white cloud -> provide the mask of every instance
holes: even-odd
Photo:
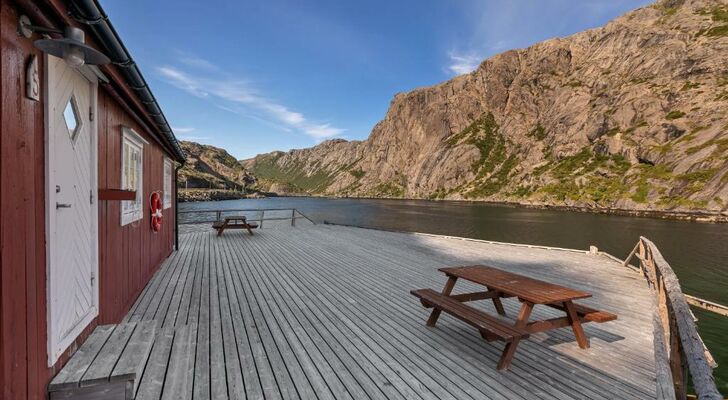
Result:
[[[448,66],[448,70],[457,75],[465,74],[471,72],[477,68],[482,60],[483,59],[479,56],[471,53],[463,55],[452,52],[449,55],[450,59],[450,63]]]
[[[210,139],[210,138],[206,136],[183,135],[182,135],[177,135],[177,138],[181,140],[190,141],[197,141],[195,142],[206,141]]]
[[[219,71],[218,67],[210,62],[204,59],[196,57],[190,56],[184,56],[179,59],[179,61],[191,67],[211,71]]]
[[[184,73],[176,69],[169,67],[161,67],[157,69],[159,73],[168,80],[175,82],[176,86],[189,92],[199,97],[207,97],[208,95],[207,91],[202,90],[199,84],[196,80]]]
[[[172,130],[176,133],[187,133],[191,132],[195,130],[195,128],[189,127],[172,127]]]
[[[322,124],[310,126],[305,129],[306,133],[315,138],[320,140],[340,135],[345,130],[330,126],[330,124]]]
[[[187,57],[180,62],[190,66],[195,66],[206,73],[192,74],[172,66],[165,66],[157,68],[158,73],[169,83],[197,97],[208,99],[220,108],[241,115],[249,114],[254,111],[267,117],[256,117],[265,119],[284,130],[295,130],[308,135],[319,141],[336,136],[342,133],[344,129],[334,127],[329,124],[311,121],[306,116],[262,95],[246,81],[234,78],[229,74],[224,73],[221,69],[205,60]]]

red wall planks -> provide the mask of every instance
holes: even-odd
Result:
[[[114,189],[121,187],[121,157],[122,127],[130,127],[150,143],[144,147],[143,187],[144,214],[142,220],[121,226],[120,221],[120,202],[116,201],[99,202],[100,258],[100,282],[101,310],[100,323],[116,322],[122,318],[163,260],[171,253],[173,244],[174,215],[173,208],[164,210],[162,231],[156,233],[152,232],[148,200],[152,191],[163,191],[163,165],[166,154],[115,102],[103,89],[99,91],[99,104],[104,104],[104,111],[100,112],[99,129],[99,160],[105,160],[105,165],[99,167],[99,187]]]
[[[38,291],[45,286],[45,252],[37,250],[44,247],[44,231],[35,228],[44,224],[43,196],[37,197],[37,190],[43,186],[44,170],[35,164],[44,157],[43,130],[43,108],[24,97],[24,70],[30,54],[38,54],[32,47],[32,43],[18,41],[15,29],[17,18],[9,6],[3,2],[0,9],[0,36],[2,52],[2,64],[0,76],[0,91],[2,95],[2,128],[0,156],[2,167],[0,171],[0,207],[2,211],[0,225],[0,279],[1,285],[0,306],[2,317],[0,336],[0,345],[2,356],[2,381],[18,382],[11,387],[3,385],[0,397],[10,399],[25,399],[42,378],[38,368],[41,363],[38,353],[39,343],[45,339],[44,303],[39,300]]]
[[[16,31],[18,14],[9,0],[0,0],[0,46],[2,53],[0,64],[0,226],[0,399],[43,399],[46,395],[45,385],[98,323],[112,323],[119,322],[162,261],[171,253],[174,239],[174,214],[172,209],[164,210],[163,232],[153,234],[149,227],[149,209],[146,203],[143,220],[134,225],[120,226],[120,205],[118,201],[98,201],[99,219],[99,270],[100,314],[51,369],[47,365],[45,218],[45,165],[44,100],[35,102],[25,98],[25,67],[30,55],[35,54],[40,58],[39,73],[43,76],[43,55],[32,46],[32,40],[18,36]],[[98,99],[98,179],[100,188],[120,188],[121,126],[131,127],[149,141],[144,150],[144,193],[146,198],[152,190],[163,190],[163,151],[101,87]]]

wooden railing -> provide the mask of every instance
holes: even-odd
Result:
[[[654,338],[658,398],[683,400],[687,398],[688,376],[692,379],[692,384],[699,400],[724,400],[715,384],[712,371],[717,365],[697,331],[695,319],[688,305],[689,300],[683,294],[677,277],[654,243],[641,236],[639,242],[624,262],[624,266],[630,266],[630,260],[636,256],[639,260],[639,269],[654,292],[657,307],[654,317]],[[690,296],[694,299],[706,302],[707,301]],[[718,308],[724,307],[711,302]]]
[[[298,219],[304,219],[315,225],[315,222],[296,209],[292,208],[283,208],[279,209],[273,208],[267,209],[226,209],[204,210],[190,210],[178,212],[180,224],[193,224],[210,223],[222,220],[225,216],[240,215],[246,216],[248,222],[257,222],[260,228],[263,228],[264,221],[291,221],[291,226],[295,226]],[[265,215],[268,211],[268,216]]]

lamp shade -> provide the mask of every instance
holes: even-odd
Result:
[[[79,66],[84,64],[97,65],[106,64],[111,61],[107,56],[84,43],[85,38],[83,30],[73,27],[66,27],[63,38],[57,39],[41,39],[34,42],[35,47],[46,53],[65,59],[73,66]]]

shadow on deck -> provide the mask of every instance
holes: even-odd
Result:
[[[253,236],[237,231],[218,237],[210,230],[182,234],[180,247],[159,270],[124,320],[129,322],[155,320],[159,331],[137,392],[137,399],[195,398],[346,399],[388,399],[411,398],[436,399],[638,399],[655,398],[652,311],[653,297],[640,276],[606,257],[575,252],[520,247],[337,226],[317,226],[282,229],[261,229]],[[580,351],[569,328],[533,335],[521,345],[508,372],[495,370],[503,343],[485,343],[475,329],[445,314],[434,330],[423,325],[429,313],[409,292],[412,288],[441,288],[445,279],[437,267],[481,263],[591,292],[595,297],[579,302],[618,314],[619,320],[599,325],[585,324],[592,348]],[[534,318],[560,317],[557,310],[535,307]],[[503,302],[509,317],[518,314],[518,301],[507,299]],[[458,282],[455,293],[476,290],[471,284]],[[491,301],[480,301],[477,307],[493,308]]]

